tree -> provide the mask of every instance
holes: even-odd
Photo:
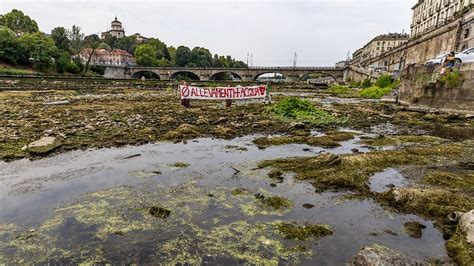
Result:
[[[82,33],[80,27],[73,25],[70,31],[69,29],[67,33],[71,44],[71,52],[76,55],[80,53],[82,46],[82,42],[84,38],[84,34]]]
[[[98,49],[104,49],[108,51],[109,51],[113,50],[111,48],[107,43],[103,42],[98,45]]]
[[[101,42],[101,41],[98,35],[96,34],[85,36],[83,42],[83,47],[88,48],[90,48],[90,50],[84,71],[86,73],[88,72],[90,63],[91,60],[93,55],[96,51]]]
[[[124,50],[130,53],[130,54],[134,54],[134,53],[136,46],[136,37],[134,36],[127,36],[118,40],[117,47],[119,49]]]
[[[113,49],[116,49],[118,44],[118,40],[117,37],[113,36],[109,33],[105,35],[104,42],[110,46],[112,50]]]
[[[14,32],[16,36],[19,36],[26,33],[34,33],[39,31],[37,23],[28,16],[23,13],[24,12],[14,9],[12,11],[0,17],[0,26],[4,26],[10,29]]]
[[[135,58],[138,64],[142,66],[156,66],[158,65],[158,61],[156,58],[156,54],[157,52],[154,46],[148,44],[145,44],[138,46],[135,51]]]
[[[67,69],[71,61],[70,56],[67,52],[63,51],[59,51],[56,56],[55,58],[56,70],[59,73],[64,73]]]
[[[191,52],[191,57],[190,61],[189,66],[196,67],[208,67],[212,66],[212,55],[208,49],[200,47],[195,47]]]
[[[179,46],[176,51],[175,60],[176,65],[181,67],[186,66],[190,63],[191,57],[191,51],[188,47],[184,46]]]
[[[26,49],[17,39],[14,32],[10,29],[4,26],[0,26],[0,61],[5,61],[3,62],[14,64],[24,63],[28,62],[28,58]]]
[[[19,41],[26,49],[30,59],[32,60],[35,66],[39,71],[43,71],[48,69],[53,66],[53,59],[57,54],[57,48],[54,44],[54,41],[43,33],[37,32],[38,33],[26,34],[22,35],[19,39]]]
[[[176,65],[176,48],[172,46],[171,46],[167,48],[168,52],[168,53],[170,56],[170,61],[172,66]]]
[[[69,52],[71,48],[71,43],[69,39],[68,38],[67,30],[63,27],[55,27],[51,32],[51,37],[54,41],[57,48],[64,51],[68,51]]]

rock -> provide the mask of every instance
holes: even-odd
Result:
[[[290,124],[290,128],[295,129],[305,129],[306,127],[307,126],[303,123],[299,122],[293,122]]]
[[[56,139],[55,137],[44,137],[40,139],[29,144],[28,143],[28,148],[34,148],[45,147],[51,145],[52,145],[55,143]]]
[[[351,149],[352,152],[358,154],[356,153],[360,153],[360,150],[356,148]]]
[[[68,104],[71,102],[67,100],[63,100],[65,101],[61,101],[47,102],[43,103],[43,105],[63,105]]]
[[[155,206],[153,206],[149,208],[148,213],[153,216],[159,218],[168,218],[171,212],[170,210],[161,207]]]
[[[379,266],[386,265],[429,265],[428,263],[424,263],[392,250],[388,248],[377,244],[373,244],[373,245],[362,248],[349,265]]]
[[[340,156],[330,153],[325,153],[321,155],[320,155],[309,161],[312,164],[314,164],[320,167],[324,167],[333,166],[341,164],[342,160],[340,157]]]
[[[307,209],[311,209],[315,207],[315,205],[306,203],[302,205],[303,207]]]
[[[467,242],[471,244],[474,244],[474,210],[469,211],[469,212],[462,214],[459,221],[459,225],[462,231],[466,234]]]
[[[91,125],[87,125],[86,124],[85,129],[92,130],[96,130],[94,129],[96,128]]]

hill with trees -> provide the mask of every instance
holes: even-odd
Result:
[[[139,65],[146,66],[164,66],[213,67],[231,67],[242,68],[247,67],[245,63],[234,59],[230,56],[213,55],[208,49],[201,47],[190,48],[185,46],[173,47],[156,38],[151,38],[143,43],[138,42],[134,35],[118,39],[109,35],[102,39],[96,34],[86,35],[82,33],[81,28],[75,25],[70,30],[60,26],[53,29],[50,34],[41,32],[35,20],[19,10],[14,9],[10,12],[0,16],[0,63],[22,67],[31,67],[40,72],[50,72],[77,74],[86,73],[90,70],[100,73],[103,68],[95,66],[89,66],[90,59],[96,49],[102,48],[107,50],[118,49],[124,50],[132,54]],[[82,50],[90,47],[89,59],[85,64],[76,57]]]

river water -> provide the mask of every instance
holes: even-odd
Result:
[[[270,169],[257,169],[258,161],[298,156],[315,156],[327,149],[295,144],[259,149],[251,143],[255,135],[232,140],[198,139],[182,143],[161,143],[96,150],[75,151],[35,161],[23,160],[6,163],[0,161],[0,226],[0,242],[0,260],[20,262],[34,261],[68,263],[86,262],[99,253],[101,257],[94,262],[145,263],[161,262],[234,263],[255,262],[317,264],[342,264],[348,262],[363,246],[378,243],[417,259],[436,258],[441,259],[447,256],[442,235],[431,222],[414,215],[405,215],[387,211],[372,200],[347,197],[350,193],[332,192],[316,193],[311,184],[295,180],[291,174],[286,174],[283,182],[277,184],[266,176]],[[284,239],[271,227],[273,221],[291,221],[299,224],[318,223],[330,225],[334,233],[329,236],[302,241]],[[253,195],[258,193],[282,196],[292,201],[292,208],[281,211],[260,210]],[[370,184],[371,188],[378,192],[384,191],[387,184],[406,185],[406,180],[394,169],[388,169],[384,172],[375,175]],[[415,239],[404,233],[403,224],[409,221],[416,221],[426,226],[420,239]],[[351,149],[357,148],[362,152],[368,151],[356,138],[328,151],[338,154],[351,153]],[[168,218],[154,218],[142,209],[155,203],[172,211]],[[249,193],[238,197],[232,193],[236,187]],[[313,208],[304,208],[303,204],[312,204]],[[51,250],[60,250],[64,253],[56,253]]]

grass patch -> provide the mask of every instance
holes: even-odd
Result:
[[[462,84],[463,80],[463,76],[462,75],[458,70],[455,70],[448,73],[447,73],[441,77],[440,77],[439,81],[449,88],[454,88],[458,87]]]
[[[256,138],[253,142],[255,144],[260,148],[264,148],[275,145],[283,145],[296,143],[297,144],[306,144],[312,146],[316,146],[326,148],[332,148],[340,146],[339,141],[344,141],[349,140],[354,138],[354,134],[349,132],[331,131],[332,132],[327,132],[325,136],[321,136],[317,137],[313,136],[289,136],[267,137]]]
[[[292,223],[280,222],[275,225],[284,238],[294,240],[307,241],[311,237],[322,237],[334,234],[329,225],[321,224],[299,225]]]
[[[392,87],[387,87],[383,88],[376,86],[371,86],[371,87],[363,89],[359,92],[359,96],[363,98],[378,99],[379,99],[388,94],[394,88]]]
[[[366,139],[361,142],[364,144],[374,146],[397,146],[411,144],[439,144],[443,139],[431,136],[400,135],[401,136],[381,136],[371,139]]]
[[[459,265],[474,265],[474,246],[467,242],[466,234],[461,230],[459,226],[458,226],[453,236],[446,242],[446,246],[449,256]]]
[[[333,95],[338,97],[345,98],[354,98],[359,97],[359,95],[358,91],[350,87],[342,85],[333,85],[335,86],[331,86],[327,91]]]
[[[348,189],[363,192],[369,192],[367,181],[370,176],[387,168],[403,165],[419,165],[426,164],[440,160],[452,159],[460,156],[463,152],[463,147],[459,145],[438,145],[430,147],[412,147],[399,150],[375,151],[363,154],[349,154],[341,156],[330,154],[325,154],[314,157],[292,158],[264,161],[259,164],[260,168],[271,167],[283,171],[287,171],[295,173],[298,180],[310,180],[315,188],[319,191],[332,190],[344,190]]]
[[[37,72],[30,70],[21,69],[5,67],[0,67],[0,75],[33,75],[38,74]]]
[[[279,118],[302,121],[308,122],[314,125],[320,125],[320,126],[343,123],[343,121],[333,116],[327,112],[316,108],[313,104],[308,101],[297,98],[291,97],[287,97],[282,100],[276,104],[270,107],[269,111]]]
[[[450,188],[459,189],[470,192],[474,192],[474,172],[472,171],[453,172],[443,171],[434,171],[427,174],[423,179],[426,182],[433,185],[445,187]]]
[[[262,199],[261,200],[262,204],[269,207],[272,209],[277,210],[287,209],[292,207],[292,201],[289,200],[283,197],[277,196],[269,196]]]

